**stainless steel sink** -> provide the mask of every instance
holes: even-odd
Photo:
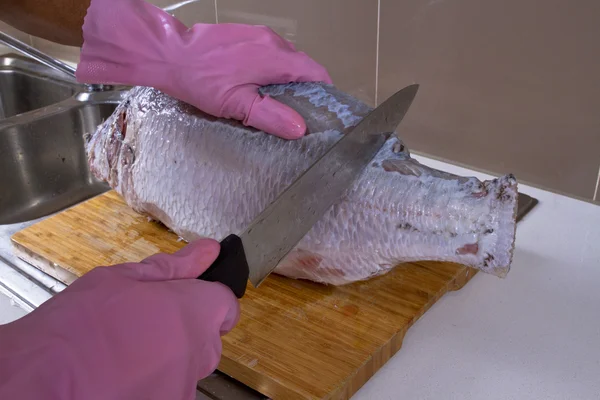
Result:
[[[94,178],[88,167],[84,146],[83,135],[92,131],[111,114],[125,92],[113,91],[93,93],[79,93],[61,102],[0,121],[0,221],[0,225],[22,222],[43,217],[64,209],[108,190],[108,185]]]
[[[83,135],[96,129],[98,125],[110,115],[124,94],[126,87],[107,91],[94,91],[88,86],[78,84],[73,76],[54,69],[30,58],[16,55],[0,56],[0,225],[23,222],[47,216],[108,190],[108,186],[94,178],[89,171],[84,148]]]
[[[0,57],[0,120],[58,103],[71,97],[82,88],[73,78],[25,57],[9,55]]]

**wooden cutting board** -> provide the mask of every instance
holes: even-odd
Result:
[[[460,288],[475,274],[476,270],[458,265],[434,262],[402,264],[384,276],[342,287],[325,286],[310,282],[288,279],[272,273],[258,290],[249,285],[246,296],[241,300],[242,317],[237,327],[223,338],[223,355],[219,370],[272,399],[348,399],[388,360],[400,349],[406,330],[446,292]],[[20,257],[67,284],[99,265],[109,265],[140,260],[157,252],[173,252],[186,245],[161,224],[150,222],[127,206],[118,194],[111,191],[55,215],[15,234],[12,238],[15,250]]]

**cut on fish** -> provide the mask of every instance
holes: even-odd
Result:
[[[292,83],[262,87],[260,92],[293,108],[306,120],[307,134],[299,140],[285,140],[244,125],[240,122],[211,116],[154,88],[133,87],[110,117],[86,137],[86,151],[91,170],[97,178],[107,182],[136,211],[160,222],[188,242],[205,237],[221,240],[229,234],[242,232],[271,202],[351,128],[372,110],[369,106],[332,85],[317,83]],[[473,177],[458,176],[428,167],[412,158],[407,147],[396,134],[389,138],[370,164],[351,186],[279,264],[273,272],[290,278],[305,279],[326,284],[341,285],[382,275],[403,263],[423,261],[443,261],[461,264],[503,278],[510,270],[515,243],[518,196],[516,179],[511,173],[485,182]]]

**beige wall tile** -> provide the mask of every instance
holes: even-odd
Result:
[[[327,1],[317,0],[291,1],[265,0],[217,0],[218,22],[233,22],[268,26],[296,45],[297,49],[303,51],[327,68],[336,86],[356,96],[369,104],[375,104],[375,79],[377,24],[377,1],[351,0],[331,0]]]
[[[17,39],[26,43],[27,44],[31,45],[31,36],[21,31],[16,29],[9,25],[1,21],[0,22],[0,31],[5,33]],[[13,53],[17,53],[16,51],[9,47],[2,44],[0,44],[0,54]]]
[[[79,62],[80,48],[78,47],[61,45],[38,37],[33,36],[32,39],[32,43],[34,47],[43,52],[55,58],[65,61],[77,64]]]
[[[7,24],[1,21],[0,22],[0,31],[1,31],[19,40],[27,43],[30,44],[30,35],[27,34],[21,31],[16,29],[10,25]]]
[[[558,0],[509,0],[505,1],[477,0],[432,1],[412,0],[381,0],[379,100],[383,100],[401,87],[414,82],[421,83],[421,89],[401,128],[402,135],[409,148],[497,173],[514,172],[518,179],[592,200],[597,179],[600,148],[600,26],[600,1],[586,0],[574,4]]]

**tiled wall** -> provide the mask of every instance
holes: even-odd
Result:
[[[415,82],[422,84],[419,94],[401,128],[403,139],[414,152],[427,154],[498,174],[512,172],[522,181],[587,200],[600,199],[597,187],[600,171],[600,15],[600,1],[582,0],[576,4],[560,0],[275,0],[201,0],[178,9],[174,14],[188,25],[198,22],[236,22],[268,25],[327,67],[337,85],[372,105],[377,104],[405,85]],[[79,49],[59,46],[34,38],[33,45],[76,62]],[[161,7],[171,4],[174,0],[150,0]]]

